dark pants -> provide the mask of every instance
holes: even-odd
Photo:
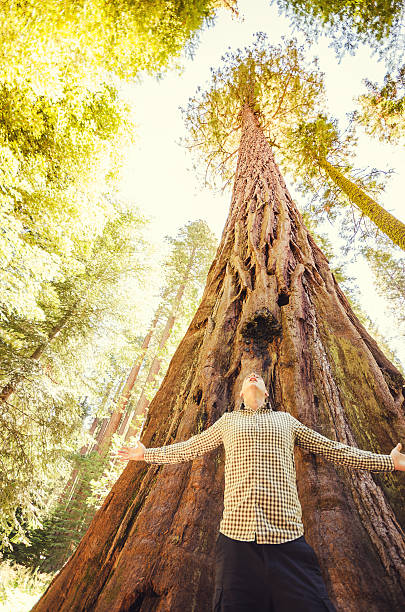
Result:
[[[337,612],[329,599],[315,552],[302,536],[294,540],[278,544],[261,544],[254,541],[241,541],[230,538],[219,532],[216,543],[215,584],[212,612]]]

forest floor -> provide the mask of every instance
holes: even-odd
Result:
[[[5,561],[0,564],[0,612],[29,612],[33,606],[43,593],[52,579],[53,574],[34,572],[20,565],[14,564]]]

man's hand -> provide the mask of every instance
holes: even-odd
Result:
[[[147,448],[139,441],[137,441],[137,447],[122,447],[117,451],[118,457],[121,461],[138,460],[144,460],[144,452]],[[404,458],[405,461],[405,455]]]
[[[405,455],[400,452],[402,445],[401,443],[398,443],[390,453],[390,455],[394,463],[395,469],[398,470],[405,471]]]

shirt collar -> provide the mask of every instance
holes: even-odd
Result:
[[[243,401],[241,402],[240,409],[241,410],[247,413],[252,414],[257,412],[260,413],[274,410],[272,408],[268,399],[263,405],[256,410],[249,407],[249,406],[245,405]]]

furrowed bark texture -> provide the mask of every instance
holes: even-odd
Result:
[[[403,379],[356,318],[328,266],[328,262],[308,232],[278,170],[270,148],[252,111],[247,106],[242,113],[242,135],[231,207],[214,262],[208,274],[206,287],[199,307],[170,364],[160,388],[150,406],[141,441],[149,448],[184,440],[209,425],[240,402],[239,392],[244,375],[260,367],[277,410],[285,410],[330,438],[374,452],[388,453],[405,434]],[[213,586],[213,550],[222,511],[224,454],[222,447],[191,462],[163,465],[130,462],[95,516],[77,549],[33,610],[38,611],[210,611]],[[389,612],[400,609],[405,598],[404,482],[400,472],[374,473],[347,469],[295,448],[298,486],[306,537],[316,551],[329,593],[339,612]]]

